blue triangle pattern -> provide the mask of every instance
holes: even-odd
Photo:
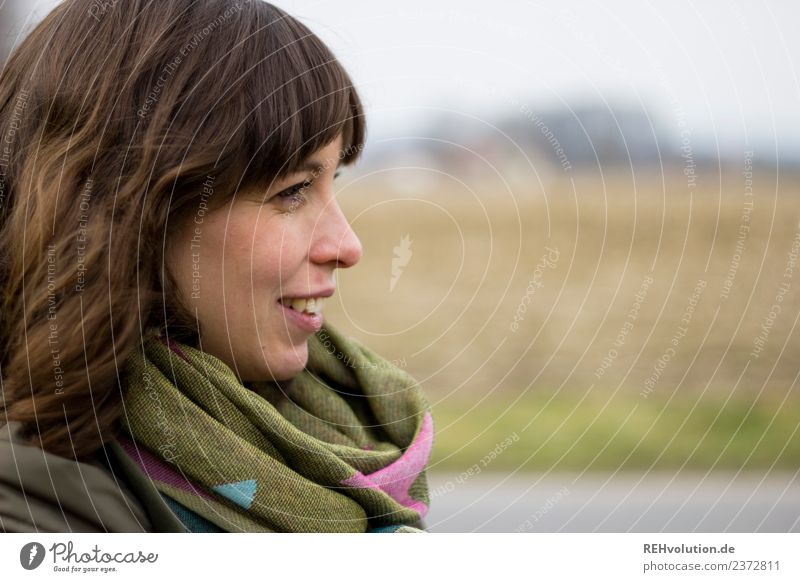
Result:
[[[211,489],[247,510],[249,509],[252,504],[257,488],[256,480],[245,480],[241,481],[213,486]]]

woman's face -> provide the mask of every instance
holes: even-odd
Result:
[[[167,264],[176,280],[182,301],[197,318],[200,325],[200,349],[225,361],[242,381],[287,380],[299,373],[307,363],[307,340],[322,324],[321,304],[335,292],[335,269],[356,265],[362,254],[361,244],[342,213],[334,196],[333,182],[342,149],[341,137],[308,157],[308,169],[273,184],[266,192],[238,192],[233,200],[221,208],[189,217],[169,243]],[[315,298],[307,303],[299,298]]]

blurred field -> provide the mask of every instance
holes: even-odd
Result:
[[[800,178],[766,167],[753,170],[753,195],[748,198],[741,168],[701,172],[695,187],[690,187],[677,169],[648,174],[566,175],[508,183],[489,177],[460,181],[450,176],[431,178],[400,169],[342,184],[338,198],[365,248],[361,264],[338,275],[338,292],[326,308],[328,321],[390,359],[398,359],[421,382],[433,405],[436,428],[433,468],[459,472],[474,465],[493,470],[567,470],[672,468],[741,469],[797,468],[800,461],[800,407],[796,381],[800,367],[800,334],[795,330],[800,314],[800,264],[792,264],[792,244],[800,245]],[[393,251],[404,235],[410,236],[410,257],[391,291]],[[493,455],[499,442],[513,435],[519,438]]]

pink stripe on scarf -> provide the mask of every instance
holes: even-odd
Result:
[[[423,517],[427,514],[428,507],[424,502],[412,499],[409,494],[409,489],[414,481],[427,464],[432,447],[433,425],[431,414],[427,411],[423,417],[422,425],[416,438],[399,459],[387,466],[366,476],[358,470],[353,476],[343,480],[342,484],[351,487],[369,488],[382,491],[387,494],[400,504],[416,511]]]
[[[125,436],[121,436],[118,441],[125,451],[150,478],[185,491],[192,494],[199,495],[209,500],[216,501],[215,497],[200,487],[194,485],[183,475],[174,469],[172,465],[154,455],[143,446],[136,446],[132,440]]]
[[[187,357],[176,343],[171,340],[164,335],[159,335],[158,339],[168,347],[172,351],[181,357],[185,362],[190,363]]]

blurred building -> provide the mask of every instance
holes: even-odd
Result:
[[[636,108],[620,103],[595,103],[587,101],[576,105],[530,107],[522,105],[505,112],[479,118],[453,111],[442,113],[426,127],[409,129],[406,135],[397,135],[373,145],[367,161],[372,167],[413,166],[434,168],[464,177],[498,174],[507,178],[530,177],[532,172],[542,176],[564,175],[574,170],[622,168],[645,168],[676,164],[680,161],[679,140],[660,117],[641,106]]]

